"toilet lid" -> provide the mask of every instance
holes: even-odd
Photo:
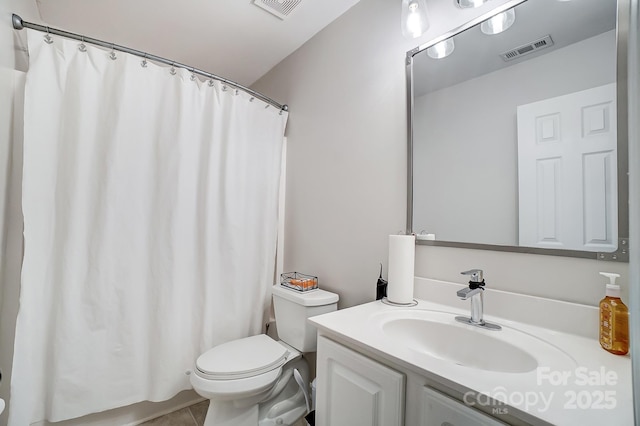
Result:
[[[196,361],[196,368],[202,373],[212,379],[237,379],[250,377],[265,373],[280,367],[285,363],[289,352],[285,347],[269,337],[262,334],[228,342],[215,347],[202,354]]]

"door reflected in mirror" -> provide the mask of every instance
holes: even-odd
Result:
[[[595,257],[595,252],[616,252],[619,236],[626,236],[628,230],[619,228],[618,164],[620,160],[617,146],[627,140],[619,140],[618,122],[626,126],[626,107],[620,108],[621,97],[618,88],[616,15],[616,0],[585,0],[566,2],[555,0],[528,0],[510,9],[515,16],[515,22],[506,31],[487,35],[478,24],[452,36],[456,48],[450,55],[440,58],[427,54],[428,44],[412,55],[412,168],[412,232],[435,234],[436,242],[499,246],[543,249],[567,250],[583,257]]]

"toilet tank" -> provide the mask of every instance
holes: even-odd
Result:
[[[337,310],[338,294],[319,289],[302,292],[287,288],[276,284],[272,289],[274,307],[278,336],[280,340],[302,352],[315,352],[317,343],[317,329],[307,322],[307,318]]]

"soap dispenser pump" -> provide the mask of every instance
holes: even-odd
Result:
[[[600,311],[600,343],[603,349],[617,355],[624,355],[628,353],[629,349],[628,309],[621,300],[620,295],[620,286],[616,283],[616,279],[621,275],[614,273],[599,272],[602,276],[608,277],[610,282],[606,286],[606,294],[605,298],[601,300],[599,305]]]

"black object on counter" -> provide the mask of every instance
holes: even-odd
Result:
[[[377,282],[376,293],[376,300],[379,300],[386,296],[388,282],[382,278],[382,262],[380,265],[380,274]]]

